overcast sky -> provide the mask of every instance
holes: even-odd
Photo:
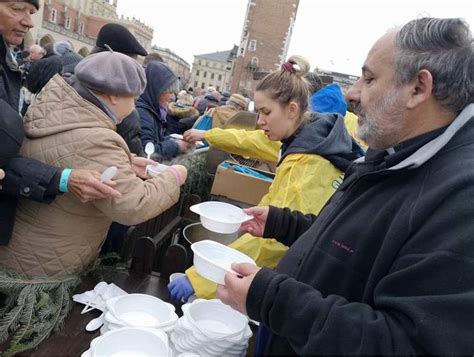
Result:
[[[305,56],[310,62],[312,67],[359,75],[361,67],[367,53],[374,41],[392,27],[403,24],[412,19],[423,16],[446,17],[461,17],[468,21],[474,32],[474,1],[458,0],[440,2],[433,0],[380,0],[376,1],[300,0],[299,6],[288,55],[297,54]],[[192,65],[194,55],[231,49],[234,44],[239,44],[247,4],[248,0],[118,0],[118,14],[137,18],[155,29],[153,44],[170,49]],[[277,7],[279,0],[274,0]]]

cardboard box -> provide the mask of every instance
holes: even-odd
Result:
[[[217,169],[213,184],[211,191],[211,194],[225,197],[229,199],[253,205],[257,205],[263,196],[267,193],[272,182],[239,172],[235,171],[232,167],[226,168],[219,165]],[[274,178],[274,174],[269,172],[250,168],[270,178]],[[223,161],[235,166],[236,163],[229,161]]]

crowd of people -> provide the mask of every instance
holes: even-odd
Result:
[[[220,93],[214,88],[187,88],[157,54],[148,54],[131,33],[119,24],[107,24],[100,30],[93,52],[83,59],[66,40],[43,47],[35,44],[15,58],[13,48],[22,47],[25,35],[33,25],[31,15],[39,9],[39,1],[0,2],[0,267],[29,279],[46,278],[60,280],[72,274],[81,274],[97,257],[107,236],[121,235],[127,227],[155,217],[178,201],[181,187],[187,180],[187,168],[175,164],[159,175],[150,178],[145,166],[184,155],[200,140],[226,152],[276,163],[275,179],[258,206],[245,210],[255,218],[241,225],[244,234],[230,246],[252,257],[258,265],[233,264],[238,275],[226,274],[225,285],[218,286],[201,277],[193,267],[169,285],[171,297],[187,300],[193,293],[202,298],[218,298],[259,323],[255,355],[416,355],[473,355],[474,312],[474,206],[470,203],[474,195],[474,119],[474,63],[472,33],[463,19],[419,18],[388,32],[374,44],[362,66],[362,76],[345,95],[337,84],[324,85],[302,56],[291,56],[280,68],[264,76],[250,99],[239,93]],[[252,98],[257,116],[254,130],[226,128],[230,118],[247,109]],[[100,174],[113,165],[118,169],[113,179],[103,180]],[[145,157],[144,147],[151,142],[156,150],[150,159]],[[182,134],[181,140],[170,134]]]

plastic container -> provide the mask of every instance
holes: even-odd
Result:
[[[154,165],[147,165],[146,168],[146,172],[148,175],[149,176],[154,177],[158,175],[162,172],[166,171],[169,167],[168,165],[158,164]]]
[[[209,201],[191,206],[190,210],[195,213],[200,215],[200,220],[202,225],[209,230],[214,232],[227,234],[237,232],[242,223],[253,218],[253,217],[245,214],[241,208],[227,203],[215,201]]]
[[[256,265],[253,259],[242,253],[234,249],[213,241],[205,240],[190,245],[194,255],[193,262],[196,270],[198,273],[207,279],[222,285],[224,284],[224,278],[226,273],[238,274],[231,269],[232,263],[248,263]]]
[[[177,320],[177,317],[174,306],[159,299],[153,296],[145,294],[129,294],[123,296],[117,297],[106,301],[107,309],[117,321],[108,321],[117,324],[121,324],[127,326],[153,328],[157,328],[161,326],[165,326]],[[105,316],[109,319],[111,317]]]
[[[168,337],[164,332],[138,328],[123,328],[118,330],[108,331],[102,336],[94,340],[89,351],[92,357],[107,356],[119,357],[132,356],[169,356],[169,350]]]

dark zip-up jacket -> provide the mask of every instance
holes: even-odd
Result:
[[[4,180],[0,182],[0,245],[7,245],[10,239],[14,221],[18,197],[23,196],[41,202],[50,202],[55,198],[58,193],[58,187],[60,175],[62,170],[45,164],[39,161],[18,156],[13,158],[3,167],[6,175]],[[7,45],[0,35],[0,99],[5,101],[18,113],[19,97],[21,85],[21,76],[20,72],[12,68],[11,58]],[[16,119],[21,121],[19,114]]]
[[[264,236],[276,238],[291,247],[274,271],[263,269],[258,272],[249,289],[246,306],[250,318],[261,321],[270,331],[266,346],[266,354],[297,355],[356,355],[473,355],[474,351],[474,122],[474,104],[469,104],[450,126],[418,137],[393,148],[393,152],[368,153],[364,161],[357,162],[350,167],[341,186],[318,216],[307,216],[271,207]]]

